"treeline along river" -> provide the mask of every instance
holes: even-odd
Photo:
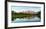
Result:
[[[31,14],[21,13],[17,13],[13,11],[12,12],[12,21],[15,22],[39,22],[41,19],[41,15],[40,17],[41,12],[39,12],[41,11],[37,12],[37,14]]]

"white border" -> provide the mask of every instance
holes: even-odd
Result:
[[[43,22],[44,18],[44,13],[43,11],[44,7],[43,9],[44,5],[42,4],[34,4],[30,3],[32,4],[23,3],[19,3],[15,2],[16,3],[12,2],[8,2],[8,8],[7,6],[8,10],[8,27],[13,27],[24,26],[32,26],[39,25],[43,25],[44,21]],[[41,7],[41,13],[42,11],[41,16],[41,22],[35,22],[23,23],[11,23],[11,5],[20,6],[37,6]]]

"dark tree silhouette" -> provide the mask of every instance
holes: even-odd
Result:
[[[37,15],[40,19],[41,17],[40,14],[41,16],[41,12],[40,10],[37,14]]]

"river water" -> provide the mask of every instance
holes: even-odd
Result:
[[[30,22],[40,22],[41,19],[39,17],[35,16],[31,18],[18,18],[14,19],[15,20],[11,22],[13,23],[19,23]]]

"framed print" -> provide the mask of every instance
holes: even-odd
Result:
[[[5,6],[5,20],[7,21],[5,21],[7,25],[7,27],[14,27],[12,28],[16,27],[14,28],[25,27],[36,27],[45,26],[45,3],[43,2],[34,2],[22,1],[9,1],[11,0],[7,1],[6,5]]]

